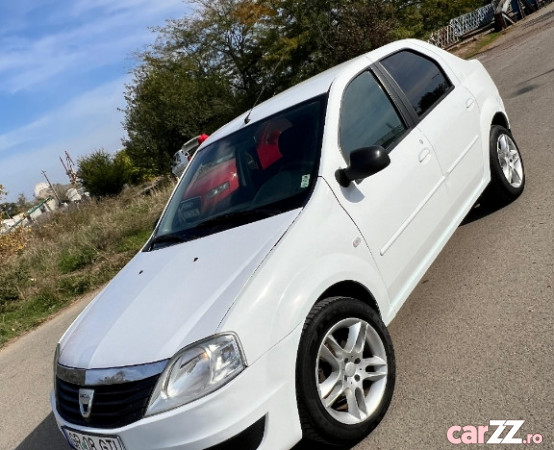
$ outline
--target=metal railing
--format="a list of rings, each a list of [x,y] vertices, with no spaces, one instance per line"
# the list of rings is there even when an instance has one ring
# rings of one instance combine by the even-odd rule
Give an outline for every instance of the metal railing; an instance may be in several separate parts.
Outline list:
[[[490,24],[494,21],[494,15],[495,9],[492,3],[456,18],[452,19],[448,25],[434,32],[429,38],[429,42],[442,48],[446,48],[451,46],[456,43],[461,41],[464,36],[472,32],[480,29]]]

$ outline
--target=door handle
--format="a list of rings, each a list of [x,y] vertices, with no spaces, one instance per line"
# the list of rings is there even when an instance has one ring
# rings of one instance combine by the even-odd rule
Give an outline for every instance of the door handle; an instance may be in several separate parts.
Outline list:
[[[418,158],[420,163],[422,163],[431,156],[431,152],[429,148],[424,148],[420,153]]]
[[[475,103],[475,99],[473,98],[468,98],[465,103],[466,109],[471,109]]]

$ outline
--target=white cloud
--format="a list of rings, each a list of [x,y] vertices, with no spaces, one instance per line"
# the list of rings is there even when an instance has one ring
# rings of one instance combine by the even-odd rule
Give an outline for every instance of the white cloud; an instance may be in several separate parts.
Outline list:
[[[127,77],[122,78],[85,93],[34,122],[0,136],[0,156],[4,153],[0,167],[0,183],[4,185],[10,194],[9,198],[14,199],[19,192],[32,193],[33,186],[41,179],[41,170],[46,170],[54,182],[67,183],[66,178],[58,158],[67,149],[75,160],[81,156],[89,154],[100,147],[112,153],[120,148],[124,132],[121,123],[123,115],[116,109],[125,105],[122,93]]]
[[[26,89],[31,89],[47,82],[56,76],[62,74],[66,76],[71,72],[80,72],[104,66],[121,60],[123,55],[128,55],[146,42],[151,42],[155,37],[146,27],[160,23],[165,17],[182,16],[186,8],[182,2],[173,0],[160,1],[144,0],[128,0],[117,2],[95,1],[78,1],[71,10],[58,9],[56,13],[66,15],[67,26],[59,27],[63,30],[34,39],[11,36],[0,40],[0,44],[3,50],[0,56],[0,89],[11,94]],[[77,15],[91,16],[83,25],[72,25],[71,17]],[[94,15],[89,13],[92,9],[101,11]]]
[[[46,138],[53,139],[63,136],[69,137],[83,129],[93,127],[95,123],[110,122],[112,117],[117,117],[117,124],[121,130],[120,122],[123,118],[121,114],[117,109],[125,106],[123,96],[124,84],[130,81],[130,76],[124,76],[85,93],[84,93],[57,109],[46,113],[37,120],[4,134],[0,135],[0,153],[9,151],[19,146],[27,146],[34,142],[40,141]]]

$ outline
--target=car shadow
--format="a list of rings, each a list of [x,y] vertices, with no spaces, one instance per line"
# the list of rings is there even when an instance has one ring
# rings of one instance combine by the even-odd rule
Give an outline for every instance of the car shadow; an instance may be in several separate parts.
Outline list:
[[[290,450],[349,450],[353,447],[347,446],[349,447],[337,446],[330,446],[318,443],[311,442],[304,439]]]
[[[474,206],[466,216],[460,225],[463,226],[471,223],[475,221],[479,220],[500,210],[509,205],[503,204],[492,202],[485,198],[481,198],[477,200]]]
[[[57,426],[53,413],[50,413],[14,450],[43,450],[47,448],[49,450],[69,450],[70,448],[68,444],[63,437]]]
[[[69,450],[70,447],[63,437],[57,426],[53,413],[50,413],[14,450],[43,450],[46,448],[49,450]],[[351,447],[326,446],[318,443],[312,443],[304,440],[294,446],[292,450],[349,450]]]

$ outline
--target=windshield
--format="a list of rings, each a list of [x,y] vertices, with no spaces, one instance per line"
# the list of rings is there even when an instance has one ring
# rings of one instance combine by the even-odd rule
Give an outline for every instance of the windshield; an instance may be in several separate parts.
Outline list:
[[[248,126],[201,149],[191,161],[167,207],[149,247],[151,249],[197,238],[297,208],[303,207],[316,180],[320,153],[324,104],[324,96],[296,106]]]

